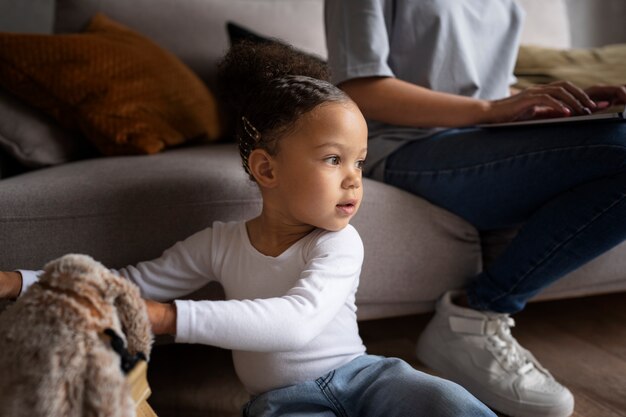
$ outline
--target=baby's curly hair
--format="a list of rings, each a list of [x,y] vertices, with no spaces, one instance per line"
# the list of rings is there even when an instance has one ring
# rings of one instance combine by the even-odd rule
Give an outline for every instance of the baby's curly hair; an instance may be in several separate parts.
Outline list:
[[[248,156],[253,149],[262,148],[272,155],[277,153],[279,139],[292,128],[300,117],[323,103],[351,101],[345,93],[329,82],[330,72],[326,63],[317,57],[300,52],[291,46],[277,41],[263,42],[244,40],[234,44],[218,65],[218,95],[231,130],[237,138],[244,168],[252,180],[254,180],[248,168]]]

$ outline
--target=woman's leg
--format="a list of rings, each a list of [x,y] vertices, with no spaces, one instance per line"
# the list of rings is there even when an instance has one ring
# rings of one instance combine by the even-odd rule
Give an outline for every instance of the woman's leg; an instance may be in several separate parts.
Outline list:
[[[482,231],[523,224],[522,229],[503,254],[471,283],[467,292],[470,308],[463,308],[456,303],[454,294],[446,293],[438,303],[436,314],[420,336],[416,353],[422,361],[448,378],[458,382],[492,408],[517,417],[568,417],[573,409],[573,398],[570,392],[553,378],[528,351],[522,348],[510,333],[514,321],[507,315],[523,308],[528,299],[551,283],[624,240],[626,235],[626,123],[608,123],[493,129],[463,129],[446,131],[425,140],[409,144],[387,159],[386,182],[419,195],[465,218]]]
[[[416,194],[464,218],[481,230],[497,229],[524,224],[519,233],[505,252],[471,284],[468,293],[472,307],[483,310],[511,313],[521,310],[529,298],[554,281],[623,241],[626,237],[626,170],[626,124],[614,121],[582,124],[550,125],[519,128],[465,129],[451,130],[408,144],[387,159],[385,182]]]

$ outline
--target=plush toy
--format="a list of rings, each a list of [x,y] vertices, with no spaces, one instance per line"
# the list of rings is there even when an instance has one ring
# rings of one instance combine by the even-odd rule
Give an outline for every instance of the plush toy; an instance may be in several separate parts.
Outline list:
[[[115,275],[101,264],[86,255],[67,255],[47,264],[39,281],[28,289],[26,293],[0,315],[0,416],[22,417],[131,417],[136,415],[135,407],[126,373],[149,355],[153,339],[145,305],[136,286],[125,279]]]

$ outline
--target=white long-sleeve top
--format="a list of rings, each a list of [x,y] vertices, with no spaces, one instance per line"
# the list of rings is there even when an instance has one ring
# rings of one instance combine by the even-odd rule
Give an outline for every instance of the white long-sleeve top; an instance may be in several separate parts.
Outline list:
[[[201,301],[177,300],[176,342],[201,343],[232,349],[236,372],[249,393],[254,394],[316,378],[347,363],[366,351],[358,332],[355,299],[363,257],[363,246],[357,231],[350,225],[338,232],[315,230],[275,258],[257,252],[250,242],[244,222],[215,222],[212,227],[201,231],[165,251],[160,258],[116,271],[137,284],[146,298],[164,301],[174,299],[195,291],[210,281],[218,281],[223,286],[226,300],[220,301]],[[32,282],[32,272],[22,271],[24,282]]]

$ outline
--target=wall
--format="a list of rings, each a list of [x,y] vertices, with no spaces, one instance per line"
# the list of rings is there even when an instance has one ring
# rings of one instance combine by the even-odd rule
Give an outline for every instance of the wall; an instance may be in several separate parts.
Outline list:
[[[614,43],[626,43],[626,0],[567,0],[568,4],[570,23],[571,40],[574,47],[589,47]]]
[[[626,43],[626,0],[565,0],[568,8],[571,44],[575,47],[587,47],[613,43]],[[53,20],[54,0],[0,0],[0,31],[43,32],[51,32]],[[547,3],[554,0],[540,0]]]

